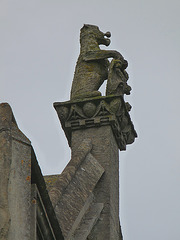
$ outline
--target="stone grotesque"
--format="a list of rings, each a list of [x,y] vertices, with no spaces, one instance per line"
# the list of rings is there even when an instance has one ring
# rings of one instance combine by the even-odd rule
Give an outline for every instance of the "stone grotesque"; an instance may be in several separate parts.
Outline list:
[[[123,95],[125,94],[129,95],[131,90],[131,88],[127,83],[127,81],[129,77],[127,71],[123,69],[122,62],[119,60],[113,59],[111,62],[109,69],[108,79],[107,84],[106,93],[107,97],[109,95]]]
[[[91,97],[100,96],[101,94],[98,90],[104,81],[108,78],[108,74],[109,64],[108,58],[112,58],[118,60],[118,67],[121,72],[124,72],[128,64],[127,62],[120,53],[114,50],[101,50],[99,45],[109,46],[111,33],[109,32],[104,33],[100,31],[98,27],[93,25],[89,25],[85,24],[81,29],[80,38],[80,54],[76,66],[72,87],[71,92],[71,100],[87,98]],[[111,91],[112,86],[109,90]]]
[[[132,106],[124,101],[124,94],[130,95],[131,87],[127,84],[128,76],[126,70],[128,63],[119,52],[112,50],[101,50],[99,46],[101,44],[108,46],[110,43],[110,32],[102,33],[97,26],[91,25],[84,25],[81,30],[80,39],[81,48],[79,57],[76,66],[71,92],[71,96],[70,101],[53,103],[72,152],[70,161],[62,173],[49,188],[49,193],[60,225],[64,236],[66,240],[105,240],[103,239],[123,240],[122,236],[119,218],[119,150],[126,150],[126,145],[133,143],[137,135],[130,117],[129,112]],[[105,80],[107,79],[106,96],[102,96],[98,90]],[[54,181],[54,177],[47,178],[47,182]],[[112,58],[111,63],[107,58]]]

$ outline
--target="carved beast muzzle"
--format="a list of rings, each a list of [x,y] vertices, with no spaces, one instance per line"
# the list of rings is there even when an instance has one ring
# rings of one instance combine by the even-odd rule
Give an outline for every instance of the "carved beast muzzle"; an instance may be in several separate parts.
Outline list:
[[[111,33],[109,31],[105,33],[104,34],[104,38],[102,42],[100,43],[106,46],[109,46],[111,41],[110,40],[109,38],[111,37]]]

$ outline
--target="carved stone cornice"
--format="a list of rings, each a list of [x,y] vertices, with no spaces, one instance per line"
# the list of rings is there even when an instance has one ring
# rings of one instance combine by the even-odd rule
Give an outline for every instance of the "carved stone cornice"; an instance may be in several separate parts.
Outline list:
[[[130,108],[129,104],[124,102],[123,96],[109,96],[105,97],[101,97],[87,98],[82,100],[62,102],[58,102],[54,103],[54,107],[56,110],[70,147],[71,145],[71,137],[72,131],[77,130],[95,127],[100,127],[106,125],[110,125],[114,134],[117,144],[120,150],[126,150],[126,145],[133,143],[137,135],[132,122],[130,116],[128,112]]]

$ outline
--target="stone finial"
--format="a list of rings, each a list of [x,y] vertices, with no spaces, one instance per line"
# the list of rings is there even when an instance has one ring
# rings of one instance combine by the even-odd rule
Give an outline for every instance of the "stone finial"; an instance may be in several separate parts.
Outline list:
[[[99,45],[109,46],[110,42],[110,32],[102,33],[97,26],[85,24],[81,29],[80,38],[80,54],[77,62],[73,81],[72,85],[70,101],[53,103],[72,152],[72,158],[62,173],[56,178],[55,182],[49,189],[50,196],[59,222],[64,236],[66,240],[103,240],[105,239],[122,240],[122,236],[119,218],[119,150],[126,150],[126,145],[133,143],[137,135],[130,117],[129,112],[132,106],[124,101],[124,94],[130,95],[131,88],[127,82],[129,77],[126,70],[128,63],[118,51],[112,50],[101,50]],[[102,96],[98,90],[105,80],[107,80],[106,92],[106,96]],[[112,58],[111,63],[107,58]]]
[[[99,45],[109,46],[110,42],[110,36],[111,36],[110,32],[102,33],[97,26],[85,24],[81,30],[80,37],[80,54],[76,66],[71,92],[71,100],[74,100],[88,98],[99,96],[101,96],[101,94],[98,90],[104,81],[105,80],[109,79],[108,74],[109,70],[109,63],[108,58],[112,58],[118,60],[112,63],[110,69],[110,78],[111,84],[109,84],[110,88],[107,91],[108,95],[113,93],[112,92],[111,90],[113,71],[119,71],[118,76],[120,78],[124,78],[119,81],[125,83],[127,78],[126,73],[123,71],[127,68],[128,64],[127,62],[119,52],[114,50],[101,50]],[[114,88],[113,92],[114,95]],[[117,75],[116,78],[117,81]]]

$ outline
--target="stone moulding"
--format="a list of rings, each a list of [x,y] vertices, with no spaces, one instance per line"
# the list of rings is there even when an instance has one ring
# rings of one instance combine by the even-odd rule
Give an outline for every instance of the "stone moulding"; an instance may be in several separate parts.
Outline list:
[[[71,137],[72,131],[89,128],[93,128],[102,126],[106,125],[110,125],[114,134],[117,144],[120,150],[126,150],[126,145],[133,143],[137,135],[132,122],[129,114],[128,109],[130,105],[124,101],[123,96],[117,96],[111,95],[113,96],[101,97],[87,98],[82,100],[62,102],[55,102],[54,107],[57,112],[60,121],[63,129],[67,138],[70,148],[71,146]]]

